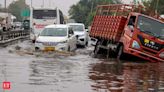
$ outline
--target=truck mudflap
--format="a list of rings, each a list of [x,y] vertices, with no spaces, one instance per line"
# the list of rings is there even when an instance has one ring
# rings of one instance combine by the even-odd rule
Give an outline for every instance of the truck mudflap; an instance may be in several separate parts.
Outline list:
[[[140,51],[135,49],[129,48],[128,47],[128,51],[125,51],[125,53],[132,54],[133,55],[141,58],[152,62],[164,62],[164,59],[157,57],[151,55]]]

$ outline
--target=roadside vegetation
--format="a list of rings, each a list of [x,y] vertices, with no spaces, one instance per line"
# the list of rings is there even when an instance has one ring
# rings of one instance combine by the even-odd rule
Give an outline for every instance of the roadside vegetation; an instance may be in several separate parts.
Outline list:
[[[87,26],[90,25],[91,21],[92,21],[93,17],[95,14],[97,5],[108,4],[117,4],[122,2],[119,0],[80,0],[76,5],[72,5],[69,11],[70,18],[74,19],[76,22],[83,23]]]
[[[29,7],[25,2],[25,0],[17,0],[13,2],[6,8],[8,9],[6,9],[3,7],[0,8],[0,12],[8,12],[14,15],[14,17],[15,15],[18,21],[22,21],[23,17],[21,15],[22,10],[27,9],[29,9]]]
[[[146,14],[150,15],[154,15],[158,14],[159,15],[164,15],[164,0],[146,0],[148,1],[144,1],[143,4],[145,8]]]
[[[89,26],[91,23],[93,19],[93,15],[94,16],[96,11],[96,7],[97,5],[108,4],[118,4],[122,3],[121,0],[81,0],[76,4],[71,6],[70,10],[69,11],[70,18],[74,19],[77,22],[83,23],[87,26]],[[159,15],[164,14],[164,0],[146,0],[143,2],[143,6],[144,5],[146,9],[145,11],[150,14],[152,13],[153,16],[156,11],[157,9],[157,13],[158,11]],[[135,1],[137,0],[133,0]]]

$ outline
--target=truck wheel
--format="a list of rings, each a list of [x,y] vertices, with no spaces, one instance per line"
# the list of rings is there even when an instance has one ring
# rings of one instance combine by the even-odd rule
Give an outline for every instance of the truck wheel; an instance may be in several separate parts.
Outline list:
[[[94,52],[94,57],[98,57],[97,56],[99,52],[99,47],[98,47],[100,43],[101,42],[97,42],[96,44],[93,52]]]
[[[119,46],[118,51],[117,58],[118,60],[123,59],[124,55],[123,48],[123,46]]]

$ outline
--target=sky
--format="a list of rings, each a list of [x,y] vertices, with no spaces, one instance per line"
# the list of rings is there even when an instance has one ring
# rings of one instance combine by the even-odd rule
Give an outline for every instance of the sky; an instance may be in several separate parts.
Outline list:
[[[32,3],[34,4],[32,4],[34,8],[40,8],[43,4],[44,1],[44,8],[54,8],[58,7],[64,14],[64,15],[68,16],[68,10],[69,10],[71,5],[75,4],[80,0],[32,0]],[[6,0],[7,2],[7,6],[12,2],[17,0]],[[4,6],[4,0],[0,0],[0,4],[1,4],[3,8]],[[26,0],[26,2],[29,6],[31,4],[31,0]]]
[[[71,5],[75,4],[79,1],[81,0],[32,0],[32,3],[34,4],[32,4],[34,8],[41,8],[39,7],[43,6],[43,2],[44,3],[44,7],[47,8],[54,8],[58,7],[63,13],[64,15],[68,16],[69,14],[68,15],[68,10],[69,10]],[[6,0],[7,3],[7,7],[10,3],[17,0]],[[3,8],[4,6],[4,2],[5,0],[0,0],[0,4],[1,4]],[[31,0],[26,0],[26,2],[29,6],[31,4]],[[126,3],[131,2],[129,1],[134,1],[132,0],[121,0],[124,1]]]

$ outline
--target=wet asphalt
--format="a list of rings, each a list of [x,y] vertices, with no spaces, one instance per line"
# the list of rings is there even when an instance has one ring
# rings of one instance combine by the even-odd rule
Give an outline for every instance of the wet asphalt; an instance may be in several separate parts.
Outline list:
[[[0,92],[164,92],[164,63],[153,63],[140,61],[136,61],[130,60],[122,62],[123,61],[118,61],[114,58],[105,59],[101,58],[93,58],[91,52],[92,54],[93,47],[91,46],[84,48],[79,48],[73,53],[59,53],[61,54],[50,52],[34,52],[34,45],[29,41],[24,41],[14,45],[9,46],[5,48],[0,48]],[[2,85],[3,81],[7,81],[11,82],[11,86],[10,90],[3,90]]]

